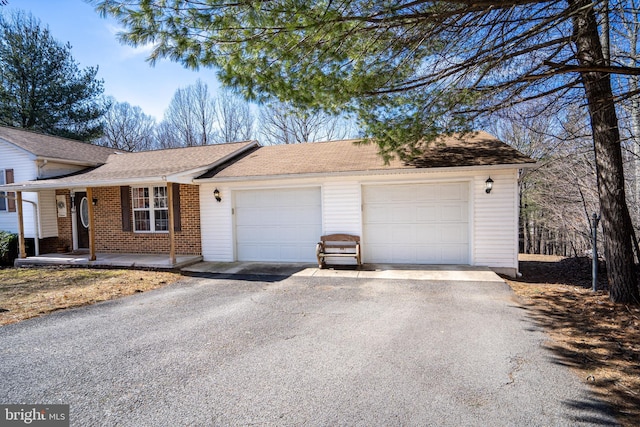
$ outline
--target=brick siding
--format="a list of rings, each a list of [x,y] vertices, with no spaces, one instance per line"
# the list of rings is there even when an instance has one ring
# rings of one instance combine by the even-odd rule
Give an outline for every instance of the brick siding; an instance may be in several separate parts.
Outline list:
[[[95,209],[96,239],[96,251],[112,253],[136,253],[167,254],[169,250],[169,236],[168,232],[160,233],[148,233],[126,232],[122,231],[120,198],[120,187],[110,187],[106,188],[94,188],[93,197],[97,199],[98,203]],[[199,207],[199,192],[197,186],[181,184],[180,189],[180,202],[182,230],[175,233],[176,254],[201,255],[201,250]],[[131,221],[133,212],[129,212]]]
[[[66,197],[67,207],[67,217],[57,217],[58,231],[58,236],[56,250],[59,248],[65,248],[68,250],[72,250],[73,246],[72,223],[72,219],[70,192],[69,190],[56,190],[56,196],[63,195]]]
[[[120,187],[101,187],[93,189],[93,198],[97,199],[97,204],[94,208],[95,222],[95,242],[96,252],[113,253],[169,254],[169,233],[143,233],[122,231]],[[175,232],[175,240],[176,254],[185,255],[201,255],[200,207],[199,200],[199,188],[194,185],[180,184],[181,231]],[[68,246],[72,246],[72,215],[71,211],[67,218],[58,218],[59,243],[69,242]],[[69,191],[57,191],[56,194],[64,194],[69,197]],[[133,214],[129,210],[129,214],[131,221]],[[69,198],[67,206],[71,206]]]

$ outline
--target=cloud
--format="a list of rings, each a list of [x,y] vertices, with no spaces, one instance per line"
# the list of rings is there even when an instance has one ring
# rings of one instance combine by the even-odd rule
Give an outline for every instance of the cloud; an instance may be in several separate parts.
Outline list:
[[[125,32],[125,28],[112,24],[107,24],[106,26],[113,39],[119,44],[118,52],[119,56],[119,59],[124,60],[142,56],[145,58],[150,55],[154,47],[153,43],[149,43],[135,47],[124,43],[120,39],[120,35]]]

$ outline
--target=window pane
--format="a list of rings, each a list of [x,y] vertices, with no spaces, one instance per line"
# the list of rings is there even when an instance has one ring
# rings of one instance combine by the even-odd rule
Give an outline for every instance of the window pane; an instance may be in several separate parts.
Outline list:
[[[148,211],[134,211],[134,223],[136,231],[151,231],[150,224],[150,217]]]
[[[155,212],[154,210],[155,218],[155,231],[167,231],[169,230],[168,225],[168,210],[156,210]]]
[[[161,208],[166,209],[167,207],[167,188],[165,187],[154,187],[154,208]]]
[[[144,209],[149,208],[150,204],[149,203],[149,188],[132,188],[133,202],[133,209]]]
[[[4,185],[6,183],[5,180],[5,172],[4,170],[0,170],[0,185]]]
[[[0,197],[0,211],[6,211],[7,209],[7,199],[3,198],[5,197]],[[0,196],[5,196],[6,193],[4,192],[0,192]]]

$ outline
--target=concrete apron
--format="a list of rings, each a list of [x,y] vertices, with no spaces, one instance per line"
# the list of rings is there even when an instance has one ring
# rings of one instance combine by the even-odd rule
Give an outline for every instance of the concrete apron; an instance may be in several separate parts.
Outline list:
[[[371,279],[425,280],[430,281],[461,281],[484,282],[504,282],[497,274],[487,267],[462,265],[409,265],[387,264],[366,264],[358,269],[354,266],[337,266],[320,269],[313,264],[299,263],[232,262],[199,262],[199,263],[186,267],[181,270],[184,274],[203,275],[255,275],[309,277],[337,277]]]

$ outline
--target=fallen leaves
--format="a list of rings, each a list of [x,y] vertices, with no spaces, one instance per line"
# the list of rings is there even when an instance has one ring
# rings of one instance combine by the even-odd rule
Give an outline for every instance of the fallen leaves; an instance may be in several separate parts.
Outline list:
[[[180,278],[180,274],[165,272],[122,270],[109,270],[57,267],[51,268],[15,269],[17,268],[0,269],[0,325],[13,323],[33,317],[64,309],[82,306],[150,290],[176,282]]]

